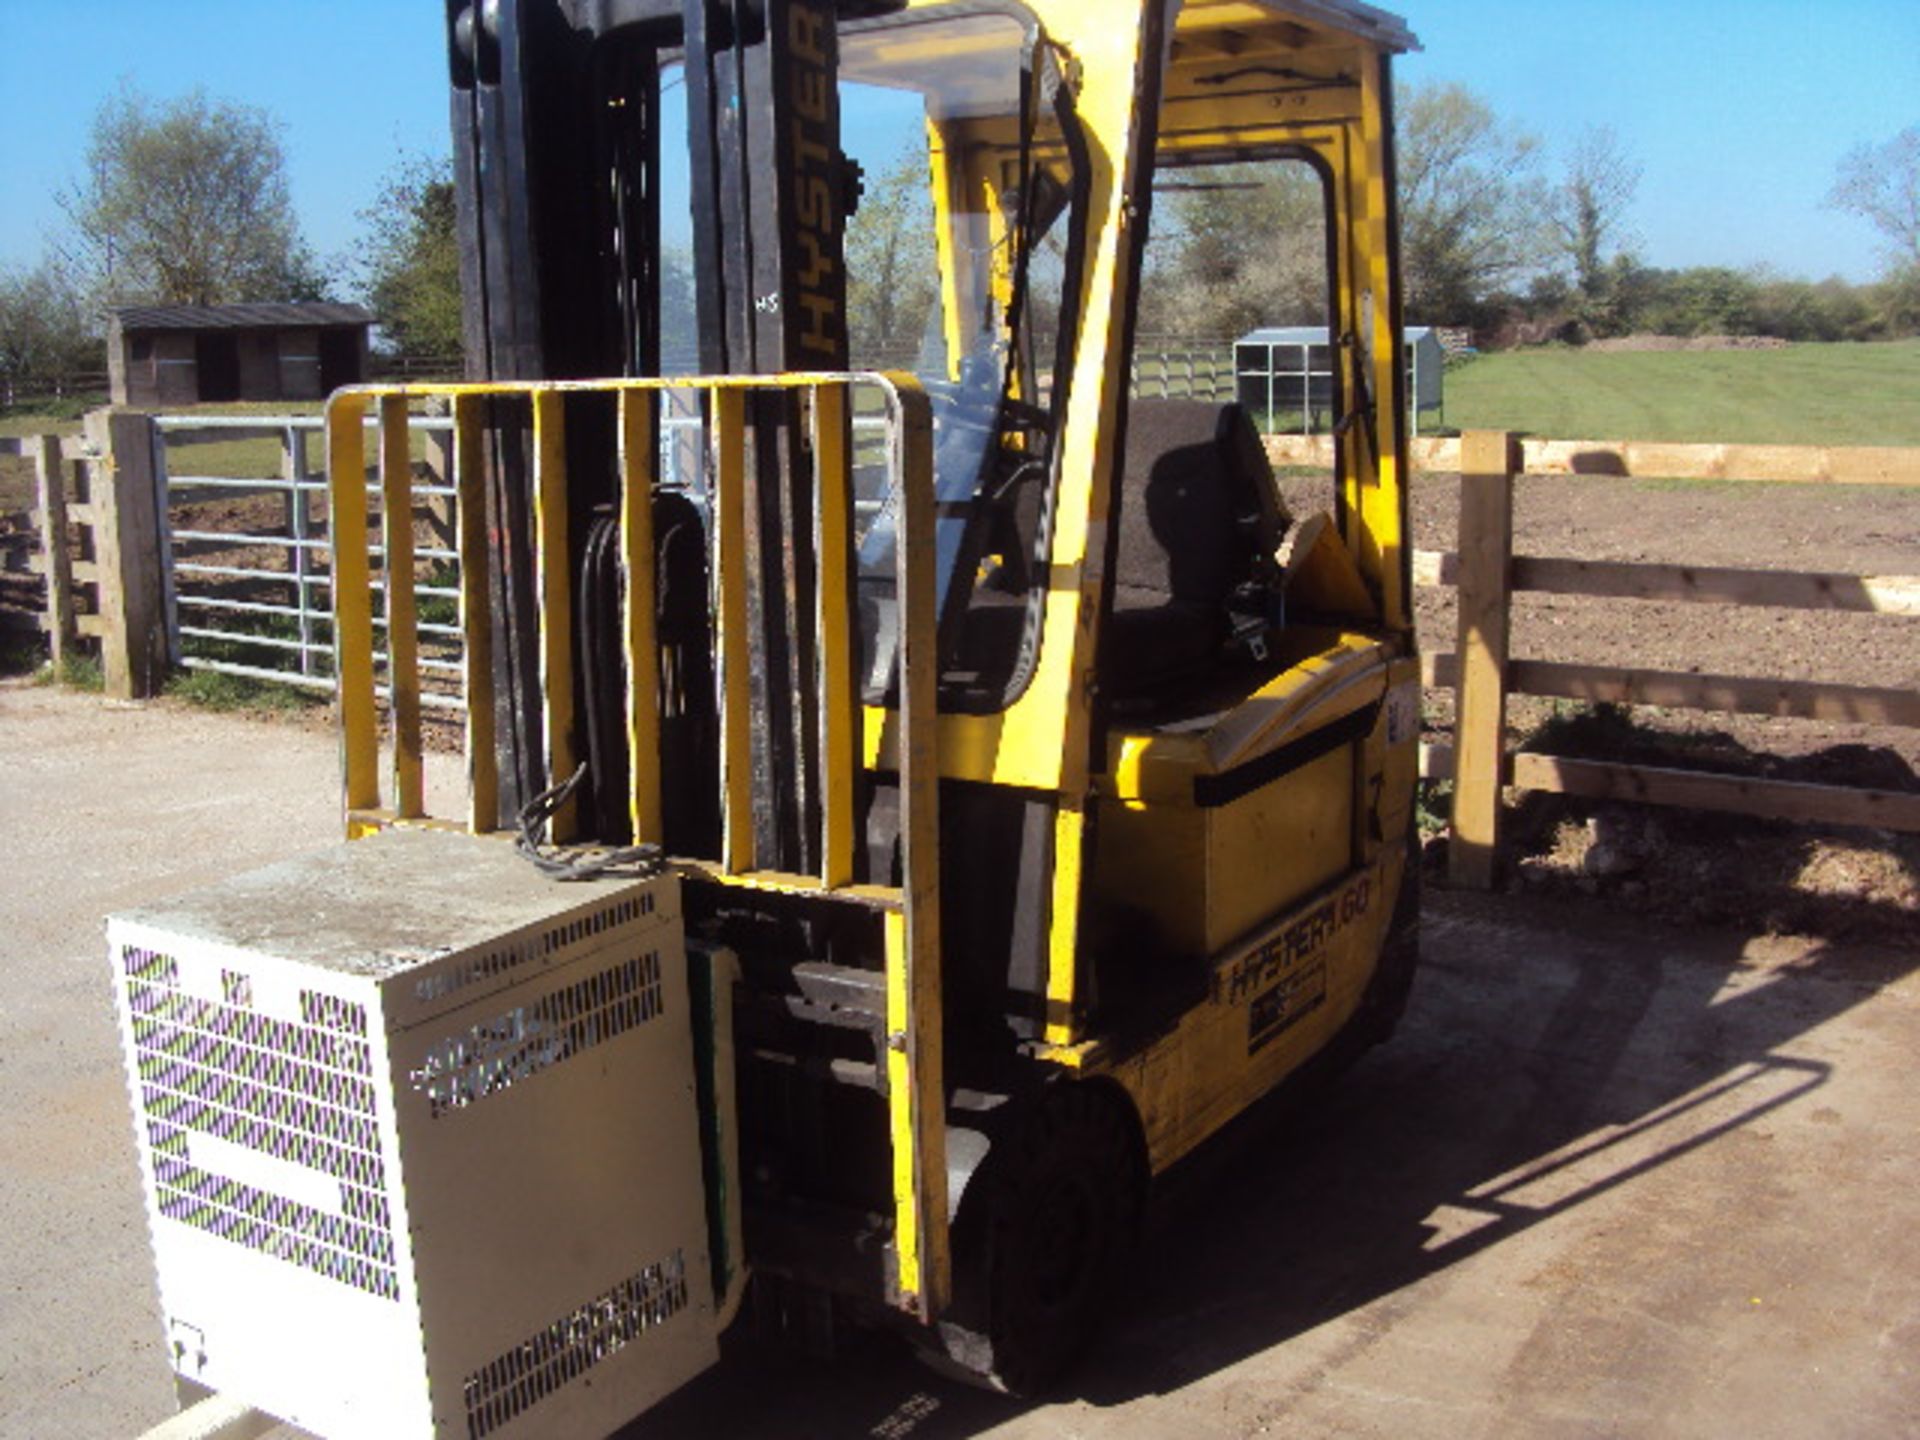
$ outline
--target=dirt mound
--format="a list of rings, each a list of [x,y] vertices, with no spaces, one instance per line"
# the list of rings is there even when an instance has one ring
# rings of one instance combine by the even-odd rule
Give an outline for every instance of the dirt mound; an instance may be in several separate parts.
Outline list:
[[[1604,353],[1620,352],[1774,350],[1787,348],[1788,342],[1780,338],[1768,336],[1736,336],[1714,335],[1686,337],[1652,334],[1635,334],[1626,336],[1592,341],[1585,347],[1592,351]]]
[[[1920,837],[1870,829],[1838,829],[1528,792],[1510,816],[1506,838],[1511,889],[1596,896],[1672,922],[1739,926],[1771,933],[1873,941],[1920,948]],[[1723,732],[1676,735],[1639,726],[1619,710],[1606,709],[1546,724],[1525,748],[1572,758],[1602,759],[1753,777],[1920,793],[1920,778],[1902,756],[1883,747],[1847,744],[1795,756],[1753,752]]]

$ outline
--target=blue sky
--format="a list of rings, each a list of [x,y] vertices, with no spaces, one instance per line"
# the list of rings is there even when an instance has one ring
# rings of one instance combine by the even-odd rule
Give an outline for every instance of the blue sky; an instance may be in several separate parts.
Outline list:
[[[1632,220],[1643,259],[1661,266],[1764,263],[1789,274],[1867,279],[1875,268],[1875,240],[1865,224],[1820,208],[1839,156],[1857,142],[1883,140],[1920,120],[1920,0],[1414,0],[1386,7],[1406,14],[1426,49],[1401,63],[1406,79],[1460,81],[1486,96],[1505,119],[1562,148],[1590,124],[1611,124],[1646,171]],[[244,0],[92,0],[83,6],[0,0],[0,264],[31,264],[59,218],[49,195],[79,174],[90,117],[123,76],[158,98],[203,85],[214,95],[267,107],[282,120],[295,204],[310,240],[325,257],[350,251],[380,176],[401,152],[445,152],[447,129],[439,0],[337,0],[301,5]]]

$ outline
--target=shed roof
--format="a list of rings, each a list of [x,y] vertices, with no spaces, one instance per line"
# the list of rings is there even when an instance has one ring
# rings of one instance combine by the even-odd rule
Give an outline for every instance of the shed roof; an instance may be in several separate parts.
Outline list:
[[[1329,344],[1329,329],[1323,326],[1289,326],[1285,327],[1265,327],[1254,330],[1238,338],[1237,344]],[[1403,335],[1408,342],[1418,342],[1434,334],[1431,326],[1404,326]]]
[[[152,330],[256,329],[371,324],[375,318],[371,312],[358,305],[328,302],[287,302],[204,306],[181,305],[111,307],[109,311],[123,331]]]

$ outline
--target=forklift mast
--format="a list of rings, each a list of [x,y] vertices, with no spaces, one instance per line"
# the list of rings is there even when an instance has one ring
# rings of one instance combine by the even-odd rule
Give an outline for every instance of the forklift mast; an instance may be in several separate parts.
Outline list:
[[[685,76],[700,371],[712,375],[844,370],[848,362],[843,232],[858,198],[858,173],[839,147],[838,19],[896,6],[829,0],[494,0],[450,9],[452,95],[469,375],[479,381],[651,376],[660,373],[660,130],[662,58],[677,54]],[[761,759],[761,842],[780,869],[811,869],[819,818],[809,555],[814,525],[806,447],[792,395],[754,395],[747,400],[756,517],[748,547],[760,573],[754,652],[756,753]],[[493,612],[505,642],[496,652],[504,806],[516,808],[558,778],[542,771],[537,744],[537,636],[531,632],[530,493],[522,454],[496,449],[490,500],[501,554]],[[569,533],[585,538],[612,497],[611,473],[589,457],[608,453],[611,436],[590,421],[570,427]],[[602,822],[617,826],[617,806],[602,805]]]

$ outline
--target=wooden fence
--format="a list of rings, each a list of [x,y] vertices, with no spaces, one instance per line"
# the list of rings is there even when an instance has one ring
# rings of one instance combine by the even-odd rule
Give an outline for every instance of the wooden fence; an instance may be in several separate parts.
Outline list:
[[[1604,440],[1557,440],[1529,438],[1519,442],[1518,470],[1531,475],[1590,475],[1611,477],[1920,486],[1920,448],[1705,444]],[[1332,467],[1335,441],[1329,436],[1274,436],[1265,438],[1269,457],[1275,465]],[[1411,458],[1416,469],[1446,472],[1461,471],[1466,440],[1460,437],[1416,437],[1410,442]]]
[[[0,410],[31,402],[75,398],[89,399],[106,397],[109,387],[109,374],[104,370],[81,371],[59,376],[22,376],[0,375]]]
[[[97,411],[88,415],[84,437],[41,435],[0,442],[0,450],[31,458],[36,473],[36,504],[28,518],[40,542],[27,564],[44,582],[44,612],[39,625],[48,634],[53,664],[62,666],[78,639],[98,640],[106,692],[126,699],[157,694],[167,672],[167,640],[158,568],[160,551],[157,495],[147,417],[138,414]]]
[[[1475,431],[1459,441],[1456,463],[1462,473],[1458,551],[1414,553],[1415,584],[1456,586],[1458,593],[1457,652],[1426,656],[1424,681],[1456,690],[1455,745],[1424,748],[1422,775],[1454,780],[1450,866],[1455,883],[1486,889],[1495,875],[1503,785],[1595,798],[1616,799],[1814,823],[1920,832],[1920,794],[1771,780],[1504,750],[1505,708],[1510,694],[1920,728],[1920,691],[1726,675],[1668,672],[1514,659],[1509,654],[1511,596],[1519,590],[1599,598],[1855,611],[1920,617],[1920,576],[1871,576],[1589,561],[1512,554],[1513,481],[1527,461],[1515,436]]]

